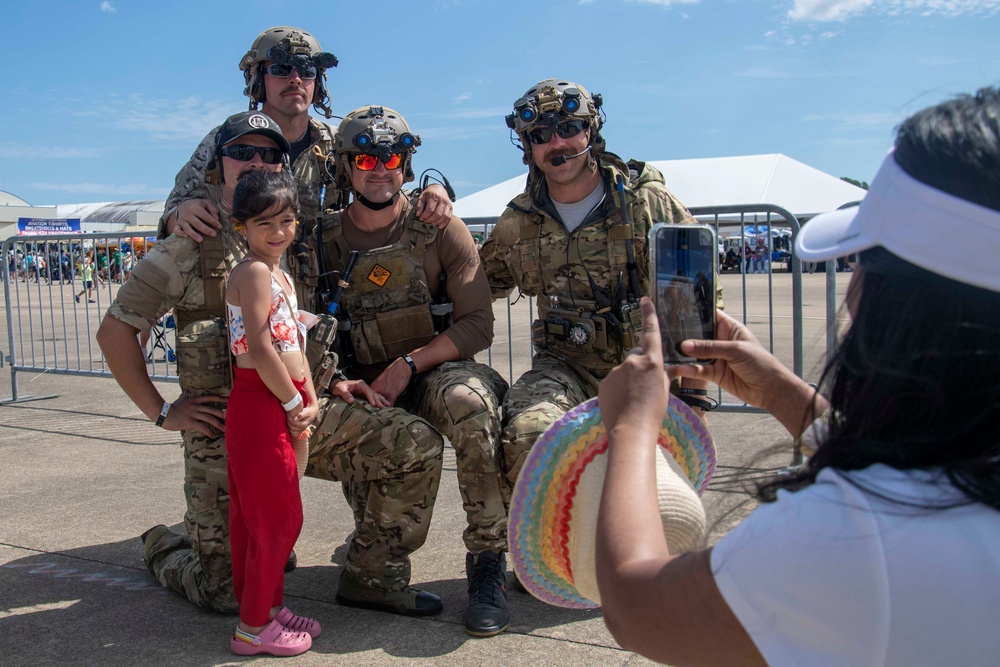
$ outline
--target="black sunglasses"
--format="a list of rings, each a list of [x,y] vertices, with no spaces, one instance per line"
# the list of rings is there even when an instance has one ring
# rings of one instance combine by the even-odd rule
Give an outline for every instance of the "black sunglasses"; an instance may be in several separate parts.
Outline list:
[[[237,144],[223,147],[221,150],[221,155],[242,162],[248,162],[252,160],[258,153],[265,164],[274,165],[279,164],[284,153],[279,149],[270,147],[262,147],[250,145]]]
[[[297,70],[301,79],[306,80],[316,79],[317,73],[317,68],[312,65],[307,65],[297,64],[299,65],[271,63],[267,68],[267,73],[272,76],[278,78],[287,78],[291,76],[292,70]]]
[[[532,144],[543,144],[548,143],[551,139],[554,132],[564,139],[570,138],[577,135],[585,129],[586,126],[583,120],[570,120],[559,123],[555,127],[547,126],[539,127],[529,132],[529,138]]]

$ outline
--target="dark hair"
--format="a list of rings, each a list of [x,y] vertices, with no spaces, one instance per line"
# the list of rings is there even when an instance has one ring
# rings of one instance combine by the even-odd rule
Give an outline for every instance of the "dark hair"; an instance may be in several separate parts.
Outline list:
[[[231,216],[233,220],[242,222],[263,214],[276,207],[283,209],[290,208],[298,214],[299,206],[297,187],[294,178],[286,171],[274,172],[263,170],[254,170],[243,173],[234,189],[232,212]]]
[[[1000,509],[1000,293],[950,280],[909,263],[879,246],[860,253],[861,288],[854,320],[825,367],[820,385],[830,402],[830,433],[801,471],[760,487],[760,497],[769,502],[780,488],[794,490],[810,485],[824,467],[849,472],[880,463],[902,470],[939,469],[968,499]],[[895,156],[901,167],[917,180],[967,200],[1000,211],[1000,93],[991,88],[924,110],[907,119],[898,129]]]

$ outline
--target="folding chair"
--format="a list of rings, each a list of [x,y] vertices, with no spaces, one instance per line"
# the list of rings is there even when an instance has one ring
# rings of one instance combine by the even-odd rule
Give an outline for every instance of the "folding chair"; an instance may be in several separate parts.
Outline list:
[[[151,345],[150,350],[146,357],[147,361],[152,361],[155,350],[158,348],[164,351],[165,359],[170,362],[176,361],[176,355],[169,339],[169,332],[176,329],[176,325],[172,313],[167,313],[151,328],[150,335]]]

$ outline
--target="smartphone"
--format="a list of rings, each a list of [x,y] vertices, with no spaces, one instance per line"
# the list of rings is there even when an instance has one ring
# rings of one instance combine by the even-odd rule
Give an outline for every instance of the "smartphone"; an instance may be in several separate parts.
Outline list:
[[[714,339],[716,326],[716,306],[717,244],[715,231],[708,225],[656,223],[649,233],[651,298],[656,309],[661,335],[664,361],[669,364],[712,363],[712,360],[690,358],[679,351],[679,344],[686,339]]]

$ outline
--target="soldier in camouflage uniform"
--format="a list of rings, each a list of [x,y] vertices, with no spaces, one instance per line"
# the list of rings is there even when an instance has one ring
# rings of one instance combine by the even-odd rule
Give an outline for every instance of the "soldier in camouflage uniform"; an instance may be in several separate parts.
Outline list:
[[[346,194],[328,187],[331,179],[326,170],[327,157],[332,151],[333,132],[327,124],[309,116],[309,105],[328,119],[332,117],[326,85],[326,70],[339,64],[335,55],[323,51],[318,41],[308,32],[297,28],[281,26],[266,30],[258,36],[240,62],[246,84],[244,92],[250,99],[250,110],[256,110],[260,104],[263,112],[276,121],[290,141],[290,160],[292,172],[298,182],[301,211],[300,240],[290,248],[283,266],[293,277],[300,294],[309,294],[315,282],[306,275],[304,260],[305,238],[311,233],[318,215],[329,204],[338,208]],[[202,140],[189,161],[176,175],[175,186],[167,199],[160,227],[161,239],[174,232],[201,241],[203,236],[213,236],[221,225],[218,207],[212,201],[218,199],[218,183],[205,171],[219,129],[215,128]],[[422,220],[442,226],[450,220],[451,202],[444,188],[436,183],[421,193],[416,206]]]
[[[508,385],[496,371],[473,360],[473,355],[489,346],[493,335],[493,315],[488,285],[471,235],[464,223],[456,218],[443,230],[419,221],[400,188],[413,177],[410,157],[420,142],[396,111],[369,105],[346,115],[335,136],[337,186],[353,191],[354,200],[344,211],[323,217],[316,247],[320,273],[343,270],[353,250],[360,255],[339,305],[340,339],[345,345],[341,367],[350,378],[368,383],[376,396],[365,401],[336,401],[331,410],[346,421],[374,415],[390,430],[405,424],[438,444],[446,435],[456,452],[459,485],[468,522],[465,532],[470,601],[466,619],[466,631],[476,636],[492,636],[505,630],[510,618],[502,582],[507,528],[502,489],[502,465],[497,445],[500,431],[499,406]],[[355,483],[346,490],[353,507],[365,503],[366,487]],[[336,436],[348,443],[358,436],[346,428]],[[340,602],[350,577],[346,572],[341,582]]]
[[[158,426],[183,432],[185,457],[186,537],[161,525],[148,530],[142,537],[145,564],[161,584],[185,595],[198,605],[220,611],[236,611],[229,549],[227,460],[223,437],[225,400],[230,388],[230,361],[222,300],[225,276],[245,254],[245,246],[225,216],[221,234],[201,244],[174,235],[156,244],[136,266],[131,279],[121,289],[100,327],[98,338],[108,366],[128,395]],[[331,396],[320,396],[316,431],[311,438],[310,467],[316,477],[370,484],[370,492],[358,517],[345,568],[359,578],[381,582],[402,591],[395,602],[402,608],[419,593],[409,588],[409,554],[424,543],[440,476],[442,443],[401,432],[380,432],[369,438],[374,426],[357,419],[358,442],[336,447],[334,433],[351,426],[330,413]],[[208,159],[209,171],[218,171],[224,197],[215,203],[231,202],[232,189],[242,172],[254,169],[280,169],[287,161],[288,145],[275,122],[258,112],[244,112],[229,118],[220,128],[218,145]],[[178,368],[182,394],[174,403],[166,403],[150,380],[135,333],[147,329],[172,307],[177,324]]]
[[[640,341],[639,297],[649,293],[647,236],[653,222],[694,223],[691,214],[666,188],[662,174],[647,163],[623,160],[608,151],[600,131],[603,124],[602,98],[571,82],[547,79],[530,88],[514,105],[514,112],[507,117],[507,126],[517,134],[530,175],[526,191],[511,201],[480,251],[494,299],[509,295],[516,286],[521,294],[537,298],[538,318],[532,323],[532,341],[535,352],[531,368],[512,386],[504,401],[502,446],[509,493],[534,442],[555,420],[577,405],[597,394],[599,381]],[[705,384],[684,380],[687,391],[701,391]],[[682,398],[708,404],[685,394]]]

